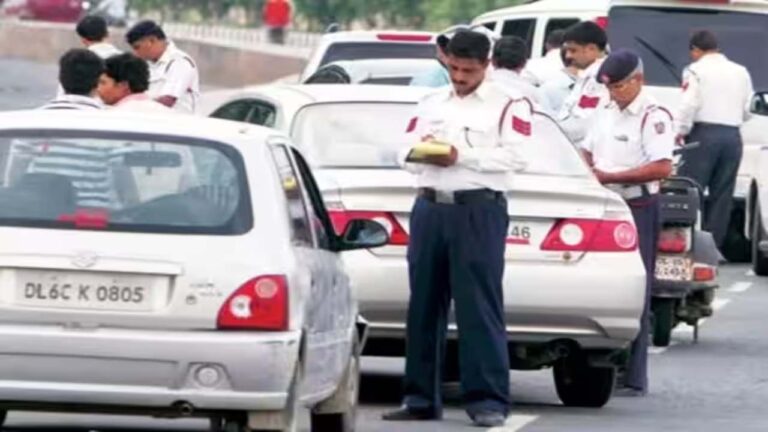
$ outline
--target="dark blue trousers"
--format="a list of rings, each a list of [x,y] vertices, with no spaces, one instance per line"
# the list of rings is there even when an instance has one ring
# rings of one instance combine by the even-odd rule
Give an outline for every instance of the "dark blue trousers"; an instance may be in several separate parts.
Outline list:
[[[640,332],[632,345],[626,373],[626,385],[639,390],[648,390],[648,374],[647,369],[650,326],[650,309],[652,290],[654,280],[657,251],[657,241],[660,229],[660,211],[658,197],[628,201],[638,232],[639,248],[647,273],[645,303],[642,315]]]
[[[722,248],[729,226],[738,171],[741,163],[743,151],[743,144],[739,128],[735,127],[711,124],[696,123],[687,138],[687,142],[699,142],[701,146],[688,150],[683,156],[684,165],[679,168],[679,175],[690,178],[698,182],[703,189],[708,189],[706,200],[702,200],[703,206],[703,221],[702,225],[705,231],[711,232],[718,247]]]
[[[437,413],[442,413],[441,374],[451,297],[454,301],[459,337],[459,356],[462,388],[467,411],[470,416],[482,411],[508,412],[510,403],[509,363],[504,315],[502,283],[506,235],[509,222],[506,201],[502,199],[469,204],[438,204],[418,197],[411,214],[408,256],[411,293],[407,321],[405,396],[404,404],[412,408],[433,409]]]

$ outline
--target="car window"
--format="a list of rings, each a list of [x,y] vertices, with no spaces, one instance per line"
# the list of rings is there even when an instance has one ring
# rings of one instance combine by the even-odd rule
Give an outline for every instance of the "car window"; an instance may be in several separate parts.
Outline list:
[[[325,249],[330,249],[332,239],[335,233],[322,196],[320,190],[308,165],[301,154],[294,150],[293,155],[308,196],[314,222],[312,227],[318,240],[319,247]]]
[[[270,148],[278,172],[280,183],[285,194],[293,244],[310,247],[314,246],[312,227],[313,220],[308,213],[305,198],[305,194],[302,188],[302,183],[298,174],[290,158],[288,149],[283,145],[275,145]]]
[[[768,44],[753,44],[757,40],[762,40],[768,29],[768,15],[712,9],[641,7],[615,7],[610,10],[608,31],[609,45],[616,47],[620,46],[635,50],[642,56],[644,63],[644,76],[646,84],[654,86],[680,86],[682,70],[690,63],[688,44],[691,33],[696,29],[709,29],[717,35],[721,51],[732,60],[743,65],[749,70],[756,88],[766,88],[768,84]]]
[[[495,31],[497,23],[494,21],[490,22],[482,23],[481,25],[492,31]]]
[[[502,36],[516,36],[521,38],[526,41],[529,50],[528,55],[530,56],[533,43],[533,39],[535,27],[536,19],[517,19],[515,20],[508,20],[504,22],[502,29]]]
[[[544,40],[546,41],[549,36],[553,32],[557,30],[562,30],[566,29],[581,21],[577,18],[554,18],[549,20],[546,25],[545,32]],[[546,43],[542,50],[542,55],[546,53]]]
[[[252,108],[250,101],[246,100],[240,100],[231,102],[217,109],[210,117],[223,119],[243,122],[247,120]]]
[[[343,60],[384,59],[431,59],[435,58],[436,52],[436,46],[431,43],[393,43],[371,42],[349,42],[347,43],[336,43],[330,46],[324,55],[318,68],[330,63]]]
[[[66,229],[83,228],[154,233],[241,234],[251,228],[251,214],[242,158],[234,148],[222,144],[188,139],[146,135],[110,134],[87,132],[45,132],[0,134],[0,225]]]
[[[275,106],[266,102],[253,100],[252,105],[252,110],[248,119],[249,122],[253,124],[268,127],[272,127],[275,125],[276,117],[276,110]]]

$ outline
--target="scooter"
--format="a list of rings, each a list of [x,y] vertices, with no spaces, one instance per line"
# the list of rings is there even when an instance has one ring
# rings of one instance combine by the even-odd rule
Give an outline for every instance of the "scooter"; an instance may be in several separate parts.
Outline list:
[[[661,223],[651,305],[652,317],[652,337],[653,345],[659,347],[670,346],[672,331],[682,322],[694,328],[693,337],[695,344],[699,338],[699,325],[702,320],[713,315],[713,303],[716,291],[719,287],[717,279],[720,254],[711,233],[700,229],[701,187],[691,179],[675,175],[681,165],[677,163],[672,177],[662,182],[660,195]],[[675,150],[676,157],[699,144],[693,143]]]

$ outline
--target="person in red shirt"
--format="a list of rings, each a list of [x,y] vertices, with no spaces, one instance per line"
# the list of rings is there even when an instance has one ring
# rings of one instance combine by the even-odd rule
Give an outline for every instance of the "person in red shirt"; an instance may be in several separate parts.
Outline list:
[[[285,39],[285,33],[286,27],[291,23],[292,7],[289,0],[267,0],[264,5],[263,18],[265,24],[269,30],[269,38],[272,43],[283,44]]]

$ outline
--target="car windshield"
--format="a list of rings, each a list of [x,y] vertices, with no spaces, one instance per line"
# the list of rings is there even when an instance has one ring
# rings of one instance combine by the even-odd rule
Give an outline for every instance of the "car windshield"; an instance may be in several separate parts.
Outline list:
[[[334,62],[346,60],[389,59],[434,59],[436,56],[436,46],[431,43],[396,43],[374,42],[344,42],[342,43],[335,43],[330,46],[323,57],[319,66],[321,67]]]
[[[690,63],[688,42],[692,31],[696,29],[709,29],[717,35],[721,51],[731,59],[745,66],[750,72],[756,88],[765,88],[768,83],[768,45],[756,44],[768,31],[768,14],[761,14],[716,10],[683,8],[629,7],[613,7],[610,12],[608,34],[611,47],[623,47],[633,49],[643,57],[645,78],[648,84],[654,86],[680,86],[682,70]]]
[[[162,137],[64,132],[0,133],[0,225],[51,228],[71,228],[164,233],[237,234],[250,228],[250,215],[241,158],[233,148],[224,145],[193,140],[170,139]]]
[[[405,130],[416,106],[409,103],[328,103],[308,106],[299,112],[293,125],[292,135],[313,165],[322,168],[399,169],[397,155],[400,150],[414,144],[407,141]],[[518,149],[519,155],[525,163],[524,173],[566,176],[587,176],[589,172],[576,150],[551,118],[537,113],[534,117],[532,142]]]

